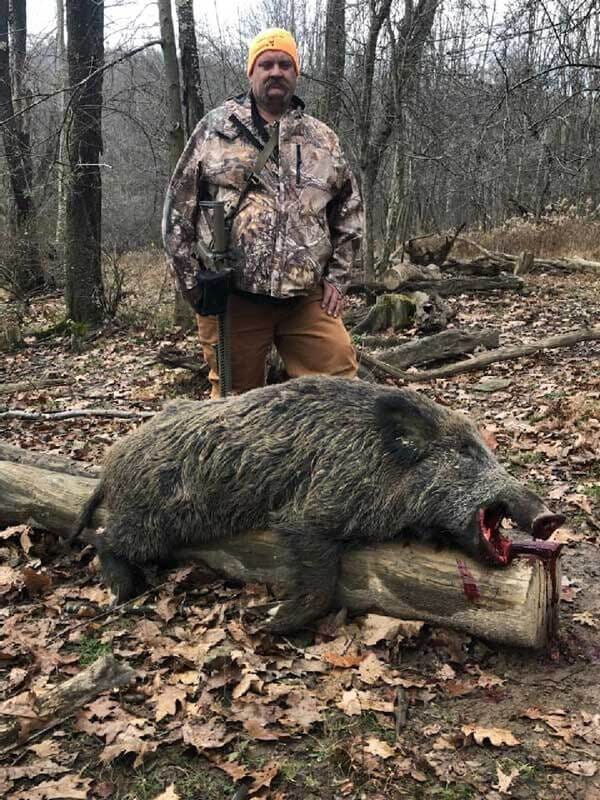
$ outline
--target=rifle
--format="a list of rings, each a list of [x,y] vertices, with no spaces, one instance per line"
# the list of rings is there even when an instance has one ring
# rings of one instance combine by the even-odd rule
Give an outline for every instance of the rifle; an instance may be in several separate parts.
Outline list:
[[[233,287],[233,269],[228,266],[229,245],[225,220],[224,201],[198,201],[199,211],[204,211],[212,226],[212,241],[210,247],[198,239],[195,244],[196,254],[201,264],[197,274],[198,286],[201,291],[201,301],[196,310],[202,316],[216,316],[218,321],[218,331],[217,358],[220,392],[222,398],[231,393],[232,385],[230,320],[227,312],[228,296]]]

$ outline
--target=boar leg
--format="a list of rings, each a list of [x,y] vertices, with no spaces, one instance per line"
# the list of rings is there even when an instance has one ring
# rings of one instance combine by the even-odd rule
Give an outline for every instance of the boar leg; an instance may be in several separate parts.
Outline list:
[[[290,633],[303,627],[327,613],[331,607],[335,594],[340,562],[340,548],[337,542],[325,539],[324,534],[298,529],[277,529],[285,537],[293,574],[293,585],[289,599],[283,602],[272,621],[266,624],[266,629],[277,634]]]

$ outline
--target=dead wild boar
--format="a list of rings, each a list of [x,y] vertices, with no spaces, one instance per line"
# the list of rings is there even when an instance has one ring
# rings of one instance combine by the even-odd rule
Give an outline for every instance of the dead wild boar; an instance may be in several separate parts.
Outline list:
[[[455,546],[478,559],[501,567],[510,561],[510,542],[499,530],[504,517],[537,538],[547,538],[564,520],[503,469],[470,420],[414,391],[372,385],[356,380],[309,376],[215,402],[176,401],[111,448],[98,487],[83,509],[74,536],[90,525],[95,508],[103,501],[110,514],[105,533],[94,536],[105,580],[121,603],[145,588],[140,565],[167,560],[176,549],[253,529],[272,528],[285,538],[295,581],[290,594],[268,626],[273,632],[290,632],[327,613],[334,598],[341,552],[349,546],[406,538]]]

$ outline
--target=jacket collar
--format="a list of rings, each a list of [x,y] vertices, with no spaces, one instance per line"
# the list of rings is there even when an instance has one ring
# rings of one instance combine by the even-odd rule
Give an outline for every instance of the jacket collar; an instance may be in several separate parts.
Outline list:
[[[229,118],[232,114],[247,128],[255,132],[259,137],[261,132],[254,119],[253,111],[254,101],[250,91],[246,93],[228,98],[225,102],[226,115],[221,128],[222,132],[229,137],[236,135],[238,132],[235,125],[231,122]],[[301,98],[294,95],[291,102],[290,109],[284,114],[282,119],[290,117],[297,119],[302,116],[305,105]]]

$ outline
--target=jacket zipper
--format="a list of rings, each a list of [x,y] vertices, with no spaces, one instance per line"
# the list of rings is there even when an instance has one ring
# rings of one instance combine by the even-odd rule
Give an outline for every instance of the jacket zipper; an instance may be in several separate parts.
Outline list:
[[[300,186],[301,182],[301,167],[302,163],[301,152],[301,144],[297,143],[296,146],[296,187]]]

